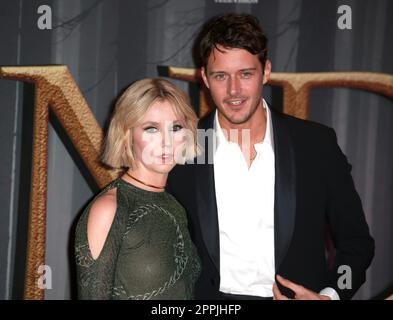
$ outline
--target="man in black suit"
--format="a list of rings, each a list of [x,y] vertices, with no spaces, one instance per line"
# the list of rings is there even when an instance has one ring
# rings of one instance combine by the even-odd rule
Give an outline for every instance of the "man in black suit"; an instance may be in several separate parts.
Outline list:
[[[210,92],[217,109],[200,122],[202,154],[195,163],[175,167],[169,177],[169,190],[187,210],[191,235],[202,260],[202,273],[196,287],[196,299],[305,299],[309,300],[350,299],[365,280],[365,274],[374,254],[374,246],[350,172],[351,166],[337,144],[335,131],[322,125],[285,115],[269,107],[262,97],[263,86],[269,79],[271,64],[267,57],[267,39],[253,16],[246,14],[227,14],[212,19],[203,29],[199,38],[202,78]],[[325,246],[326,225],[328,226],[336,251],[333,265],[328,267]]]

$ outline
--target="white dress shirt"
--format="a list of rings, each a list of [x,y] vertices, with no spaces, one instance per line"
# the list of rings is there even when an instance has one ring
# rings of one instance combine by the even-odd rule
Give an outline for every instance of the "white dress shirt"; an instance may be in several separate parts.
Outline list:
[[[271,113],[264,99],[263,106],[266,111],[267,119],[264,140],[254,145],[257,154],[250,167],[248,167],[246,160],[238,144],[227,140],[219,123],[217,110],[215,117],[214,127],[217,139],[217,145],[214,155],[214,173],[218,215],[220,250],[220,291],[226,293],[269,297],[273,296],[272,287],[275,280],[274,220],[275,159]],[[335,290],[331,288],[326,288],[319,293],[329,296],[333,300],[339,299]]]
[[[254,144],[257,154],[249,169],[245,158],[238,144],[227,140],[219,123],[217,111],[215,119],[215,127],[217,138],[217,147],[214,157],[214,167],[215,185],[218,214],[220,249],[220,291],[227,293],[271,297],[275,274],[274,245],[274,204],[275,162],[273,146],[272,128],[270,111],[263,100],[267,116],[267,122],[264,141]]]

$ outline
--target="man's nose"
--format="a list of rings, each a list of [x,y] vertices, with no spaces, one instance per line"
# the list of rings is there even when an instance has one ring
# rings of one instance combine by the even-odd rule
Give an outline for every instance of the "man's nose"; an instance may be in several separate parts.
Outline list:
[[[230,77],[228,81],[228,92],[231,96],[235,96],[239,94],[240,92],[240,85],[239,80],[235,77]]]

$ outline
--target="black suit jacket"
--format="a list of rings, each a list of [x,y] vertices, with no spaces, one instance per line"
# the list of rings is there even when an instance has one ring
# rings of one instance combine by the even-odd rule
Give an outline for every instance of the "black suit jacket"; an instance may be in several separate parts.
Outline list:
[[[369,232],[362,208],[361,201],[357,193],[350,173],[351,167],[338,145],[334,130],[317,123],[298,119],[278,112],[270,107],[272,120],[275,155],[275,203],[274,207],[275,235],[275,262],[276,272],[290,280],[316,292],[326,287],[332,287],[337,291],[341,299],[350,299],[365,280],[365,273],[374,255],[374,242]],[[196,286],[195,293],[197,299],[219,299],[220,265],[219,231],[216,201],[213,164],[207,162],[209,144],[206,140],[204,151],[201,157],[205,159],[205,164],[177,165],[169,175],[168,189],[187,210],[189,229],[202,261],[202,272]],[[336,253],[333,266],[328,267],[326,258],[325,239],[327,224],[336,249]],[[351,288],[340,289],[338,284],[341,276],[345,275],[349,276],[348,269],[338,269],[342,265],[351,267],[351,282],[340,281]],[[215,111],[200,122],[200,129],[213,129]],[[291,291],[279,286],[283,293],[291,297]]]

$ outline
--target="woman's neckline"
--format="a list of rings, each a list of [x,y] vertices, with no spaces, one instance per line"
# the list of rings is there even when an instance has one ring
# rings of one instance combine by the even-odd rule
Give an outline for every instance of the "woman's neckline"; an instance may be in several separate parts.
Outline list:
[[[119,180],[126,185],[131,187],[139,191],[145,192],[149,194],[159,194],[157,195],[165,194],[166,192],[165,188],[163,191],[156,191],[148,190],[138,186],[131,182],[126,180],[121,176],[116,180]]]

